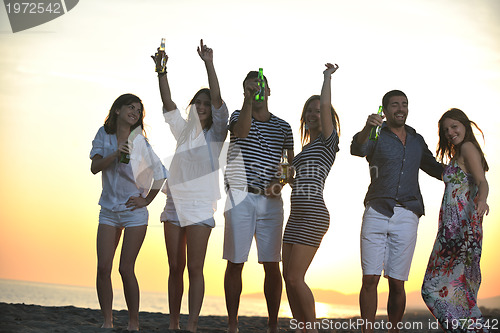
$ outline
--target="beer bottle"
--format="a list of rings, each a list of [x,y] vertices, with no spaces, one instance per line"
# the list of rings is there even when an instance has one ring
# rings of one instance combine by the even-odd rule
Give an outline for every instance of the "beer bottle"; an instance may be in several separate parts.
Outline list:
[[[121,163],[128,164],[130,161],[130,154],[128,153],[120,152],[120,158],[119,162]]]
[[[285,185],[288,181],[289,175],[289,169],[290,165],[289,164],[287,151],[285,148],[282,152],[281,161],[279,166],[280,172],[279,181],[281,185]]]
[[[373,126],[370,132],[369,139],[375,141],[377,140],[381,129],[381,126]],[[383,112],[383,106],[380,106],[377,113],[378,115],[382,116]]]
[[[165,38],[163,38],[162,37],[161,42],[159,49],[159,52],[161,52],[161,60],[159,64],[157,64],[156,71],[158,73],[162,74],[166,72],[166,66],[167,60],[166,62],[165,45]]]
[[[264,101],[265,95],[265,82],[262,68],[259,68],[258,78],[259,80],[258,84],[260,88],[259,92],[255,95],[255,100],[258,101]]]

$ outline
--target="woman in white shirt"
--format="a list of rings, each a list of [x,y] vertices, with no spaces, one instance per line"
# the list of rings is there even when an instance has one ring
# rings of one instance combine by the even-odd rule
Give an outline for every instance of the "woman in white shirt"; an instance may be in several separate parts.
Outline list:
[[[102,192],[99,202],[101,206],[97,239],[97,251],[98,263],[96,284],[99,301],[104,318],[103,328],[113,328],[112,306],[113,294],[111,279],[111,272],[114,255],[123,230],[125,228],[119,267],[129,314],[128,330],[139,330],[139,286],[134,272],[135,262],[145,236],[148,222],[148,212],[146,207],[154,199],[167,176],[167,172],[147,141],[143,128],[144,109],[142,102],[137,96],[130,94],[123,94],[115,100],[102,127],[98,131],[92,143],[91,158],[91,170],[93,174],[102,173]]]
[[[170,167],[171,177],[166,185],[167,201],[161,220],[164,224],[164,230],[169,266],[168,292],[170,315],[169,329],[179,329],[180,309],[183,291],[183,274],[187,262],[189,278],[189,316],[187,330],[195,333],[204,295],[204,283],[203,268],[209,236],[215,224],[213,216],[216,209],[217,200],[220,199],[218,159],[227,134],[228,109],[221,97],[219,85],[213,62],[213,51],[205,45],[201,39],[198,53],[206,67],[210,89],[200,89],[190,102],[187,120],[182,117],[178,108],[172,100],[166,72],[158,74],[164,116],[177,142],[176,150]],[[153,58],[158,69],[162,54],[168,59],[164,51],[158,51]]]

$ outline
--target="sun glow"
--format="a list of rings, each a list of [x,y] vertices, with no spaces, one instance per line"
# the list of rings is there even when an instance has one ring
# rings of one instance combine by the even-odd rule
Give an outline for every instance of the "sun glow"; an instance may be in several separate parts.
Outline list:
[[[231,111],[242,107],[242,80],[249,70],[263,67],[271,88],[270,111],[290,123],[294,132],[296,154],[300,150],[299,121],[302,105],[309,96],[320,92],[324,62],[336,62],[340,67],[332,79],[332,99],[341,121],[340,150],[326,183],[324,196],[331,215],[330,227],[307,273],[310,289],[339,290],[346,294],[358,294],[361,283],[359,240],[364,195],[370,181],[366,160],[349,155],[349,145],[353,135],[363,127],[369,113],[376,112],[383,94],[392,89],[402,89],[409,97],[409,124],[422,134],[432,152],[437,145],[437,122],[442,113],[453,106],[464,110],[483,130],[485,137],[484,149],[490,168],[487,177],[490,187],[490,215],[484,219],[481,298],[498,296],[500,215],[494,203],[500,201],[500,161],[494,140],[500,124],[500,103],[499,32],[498,1],[492,0],[471,3],[446,0],[438,4],[428,0],[404,2],[394,0],[350,2],[314,0],[306,1],[254,1],[250,4],[224,0],[183,2],[154,0],[125,4],[119,0],[97,1],[88,0],[58,19],[24,32],[11,34],[5,11],[1,11],[0,95],[3,107],[0,113],[0,138],[2,155],[0,229],[0,278],[89,286],[94,286],[96,269],[95,244],[101,187],[100,175],[91,175],[89,155],[92,140],[114,99],[122,93],[131,92],[141,97],[145,105],[148,136],[155,150],[163,157],[171,156],[175,146],[161,113],[161,102],[150,56],[165,36],[168,57],[168,72],[173,98],[179,107],[184,107],[200,86],[207,86],[205,69],[196,52],[200,37],[212,48],[223,98]],[[149,208],[150,216],[148,232],[137,262],[137,275],[143,290],[166,292],[168,265],[159,216],[166,199],[161,192]],[[407,292],[419,292],[436,233],[443,184],[421,173],[420,182],[427,213],[420,221],[418,241],[407,287]],[[205,270],[207,295],[222,296],[225,262],[222,258],[224,194],[207,251]],[[263,269],[257,262],[254,247],[243,271],[243,294],[262,293]],[[342,316],[342,307],[322,301],[316,303],[318,317]],[[257,9],[263,26],[246,24],[243,18]],[[115,287],[122,285],[117,271],[118,249],[113,275]],[[290,189],[283,194],[285,213],[288,217]],[[378,290],[387,291],[387,282],[382,281]],[[291,316],[285,303],[281,315]]]

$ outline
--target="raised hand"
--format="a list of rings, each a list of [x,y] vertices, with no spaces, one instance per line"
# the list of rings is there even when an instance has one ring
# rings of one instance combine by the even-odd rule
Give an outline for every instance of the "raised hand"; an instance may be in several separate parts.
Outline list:
[[[324,65],[327,67],[323,73],[325,74],[323,75],[330,75],[330,76],[340,67],[336,64],[334,65],[330,63],[328,63]]]
[[[383,115],[381,116],[375,113],[368,116],[365,126],[370,128],[378,126],[382,126],[383,122],[383,119],[386,117]]]
[[[213,50],[205,45],[203,43],[203,39],[201,39],[200,41],[200,45],[201,46],[197,47],[197,51],[201,59],[205,62],[212,62],[213,60]]]
[[[165,67],[168,60],[168,55],[166,55],[165,51],[161,50],[159,49],[161,48],[157,48],[157,51],[154,56],[152,55],[151,57],[155,63],[155,68],[156,66],[157,71],[162,68],[162,60],[164,56],[165,65]]]

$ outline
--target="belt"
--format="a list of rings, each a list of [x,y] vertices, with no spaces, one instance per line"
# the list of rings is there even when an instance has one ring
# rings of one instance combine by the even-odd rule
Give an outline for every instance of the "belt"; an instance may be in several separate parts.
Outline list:
[[[236,189],[242,191],[259,195],[265,195],[265,190],[263,190],[257,187],[247,185],[246,187],[241,186],[233,186],[229,188]]]
[[[265,190],[263,190],[259,188],[251,186],[247,186],[247,192],[259,195],[265,195]]]

